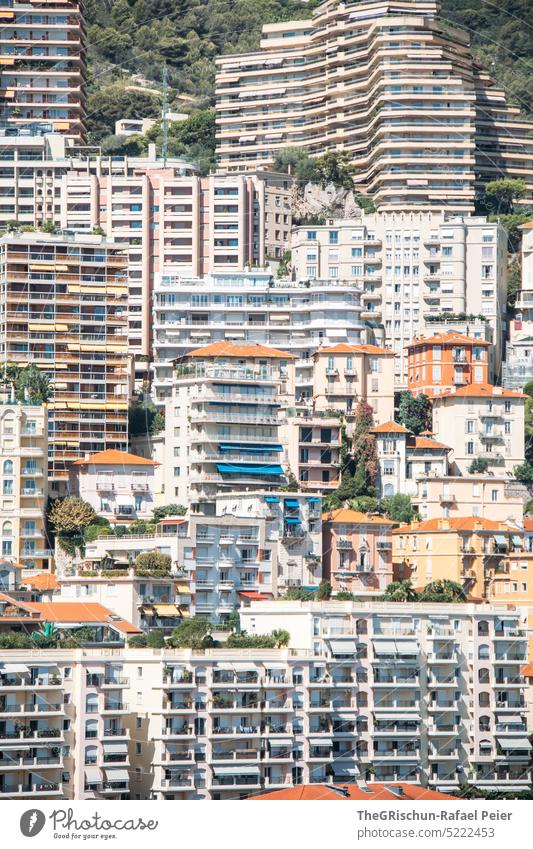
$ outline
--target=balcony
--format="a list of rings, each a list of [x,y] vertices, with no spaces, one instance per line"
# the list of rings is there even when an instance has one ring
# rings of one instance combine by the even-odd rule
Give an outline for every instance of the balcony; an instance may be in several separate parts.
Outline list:
[[[344,550],[352,550],[353,546],[351,540],[347,539],[341,539],[337,540],[336,545],[337,549]]]

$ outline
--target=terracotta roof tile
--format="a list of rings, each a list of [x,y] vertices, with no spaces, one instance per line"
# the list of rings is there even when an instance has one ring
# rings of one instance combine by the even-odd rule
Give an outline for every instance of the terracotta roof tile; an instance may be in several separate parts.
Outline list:
[[[28,586],[36,590],[56,590],[60,588],[59,582],[54,574],[46,572],[39,572],[25,578],[21,579],[21,584]]]
[[[403,525],[395,529],[392,533],[409,533],[437,531],[472,531],[476,530],[500,532],[512,532],[516,534],[517,530],[511,528],[502,522],[491,521],[481,517],[459,517],[455,518],[435,518],[420,522],[415,522],[410,525]]]
[[[435,396],[431,401],[435,404],[441,399],[457,396],[458,397],[492,397],[497,398],[501,397],[508,398],[526,398],[527,396],[523,393],[488,384],[470,384],[459,388],[453,391],[449,390]]]
[[[369,783],[367,786],[368,790],[364,790],[356,784],[316,785],[301,785],[248,797],[248,801],[288,800],[327,801],[335,800],[344,801],[387,801],[440,800],[459,801],[456,797],[416,785],[396,783],[384,784]],[[394,792],[391,788],[398,788],[400,792]]]
[[[258,344],[254,345],[242,345],[234,344],[228,341],[220,341],[202,347],[190,352],[179,359],[210,357],[254,357],[286,359],[292,360],[297,358],[293,354]]]
[[[416,436],[408,443],[408,447],[417,449],[447,451],[451,451],[450,447],[431,438],[422,436]]]
[[[490,347],[490,343],[485,340],[472,337],[460,333],[448,332],[449,333],[438,334],[428,337],[422,337],[413,339],[405,348],[412,348],[423,347],[427,345],[452,344],[456,344],[477,346],[480,345]]]
[[[115,614],[110,610],[99,603],[91,602],[26,602],[24,605],[27,610],[39,613],[42,620],[49,622],[76,623],[82,624],[93,623],[111,624],[118,630],[124,633],[138,634],[142,632],[133,625]]]
[[[368,354],[395,357],[396,355],[393,351],[377,346],[369,344],[356,345],[352,345],[345,343],[340,343],[334,346],[320,348],[316,351],[316,355],[325,353],[330,354],[337,353],[341,354],[344,353],[348,354],[353,353],[366,353]]]
[[[91,465],[134,465],[157,466],[160,464],[150,459],[115,449],[107,449],[90,455],[87,459],[81,458],[70,464],[74,466]]]
[[[393,421],[390,421],[379,425],[371,429],[371,432],[376,433],[398,433],[409,434],[410,431],[402,425]]]

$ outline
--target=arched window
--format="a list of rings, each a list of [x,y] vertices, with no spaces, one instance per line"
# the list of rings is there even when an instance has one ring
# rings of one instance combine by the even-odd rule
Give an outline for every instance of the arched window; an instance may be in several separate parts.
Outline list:
[[[365,569],[369,562],[369,551],[367,546],[363,546],[359,549],[358,556],[358,563],[361,568]]]
[[[490,650],[489,645],[485,644],[481,644],[478,648],[478,659],[489,659],[490,655]]]
[[[479,718],[479,730],[483,732],[486,732],[490,731],[490,717],[484,715]]]
[[[8,475],[14,474],[13,473],[13,461],[8,459],[4,461],[3,466],[3,474]]]
[[[356,623],[356,634],[360,635],[364,635],[367,634],[368,630],[367,623],[366,619],[359,619]]]
[[[489,625],[488,621],[483,620],[478,622],[478,635],[481,636],[487,636],[489,633]]]
[[[2,423],[2,427],[4,435],[13,435],[15,431],[15,418],[10,414],[6,414],[3,418]]]
[[[86,746],[85,751],[85,765],[93,765],[97,763],[97,746],[93,745],[89,745],[91,746]]]
[[[383,490],[384,496],[385,497],[390,497],[394,495],[394,485],[391,483],[386,483]]]
[[[98,713],[98,694],[94,693],[88,693],[86,696],[86,702],[85,713]]]
[[[478,671],[478,683],[489,684],[490,682],[490,670],[487,668],[480,668]]]
[[[481,692],[478,696],[478,703],[480,707],[490,707],[490,694],[486,692]]]
[[[492,744],[490,740],[486,739],[482,739],[479,744],[479,754],[482,756],[491,756],[492,752]]]
[[[86,721],[85,726],[85,738],[96,738],[98,733],[98,721],[95,719],[91,719]]]
[[[2,537],[12,537],[13,533],[12,523],[9,521],[5,521],[2,526]]]

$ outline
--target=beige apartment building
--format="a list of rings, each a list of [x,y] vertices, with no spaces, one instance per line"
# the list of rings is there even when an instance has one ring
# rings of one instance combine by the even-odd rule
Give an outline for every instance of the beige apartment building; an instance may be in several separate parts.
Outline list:
[[[215,173],[206,177],[199,177],[195,165],[178,158],[169,158],[165,166],[152,144],[144,157],[110,157],[101,155],[98,149],[74,148],[69,139],[52,132],[52,127],[33,127],[13,136],[0,133],[2,148],[0,226],[16,219],[21,225],[37,226],[50,219],[60,228],[90,233],[96,227],[123,248],[128,260],[128,346],[137,358],[136,369],[138,382],[147,377],[147,366],[144,359],[152,354],[152,297],[155,279],[171,277],[201,278],[212,272],[244,271],[246,267],[262,267],[269,262],[276,264],[290,246],[292,177],[262,171],[246,174]]]
[[[436,212],[408,213],[362,213],[355,220],[332,220],[323,225],[299,226],[292,233],[292,261],[297,277],[304,279],[325,278],[359,283],[363,286],[361,318],[371,325],[383,327],[386,346],[396,353],[395,374],[397,386],[407,387],[408,367],[407,345],[417,337],[432,336],[437,328],[435,322],[460,320],[463,324],[466,316],[472,316],[472,321],[487,323],[492,329],[493,354],[490,372],[500,375],[503,337],[506,326],[507,257],[507,233],[500,224],[488,222],[484,217],[454,216]],[[455,324],[450,324],[447,331],[458,329]]]
[[[76,0],[50,0],[44,2],[17,0],[3,0],[0,4],[0,117],[2,124],[8,127],[28,127],[35,123],[48,124],[54,132],[61,133],[78,142],[84,141],[86,114],[86,30],[83,3]]]
[[[234,799],[295,784],[333,784],[353,780],[410,782],[442,790],[456,790],[464,780],[488,790],[499,786],[514,792],[529,787],[531,745],[527,739],[525,689],[519,670],[527,658],[526,613],[503,604],[471,605],[394,605],[379,603],[253,602],[240,613],[247,632],[260,635],[281,627],[291,634],[290,648],[279,649],[211,649],[207,651],[88,647],[82,650],[50,650],[40,660],[28,651],[5,651],[0,674],[1,719],[0,796],[6,799]]]
[[[510,522],[519,525],[523,522],[524,505],[529,499],[527,488],[521,485],[508,476],[495,471],[489,475],[435,475],[421,473],[416,479],[417,491],[413,498],[422,520],[445,518],[456,518],[464,516],[482,517],[491,521]]]
[[[98,236],[47,235],[42,233],[4,235],[0,240],[0,351],[3,360],[22,366],[32,364],[43,370],[50,380],[52,396],[48,405],[48,430],[49,480],[53,494],[66,490],[69,463],[89,453],[110,448],[127,449],[128,402],[130,397],[131,371],[127,342],[127,293],[126,260],[117,247]]]
[[[0,523],[2,588],[6,589],[4,570],[14,568],[20,579],[20,570],[41,570],[49,568],[51,552],[47,541],[45,519],[47,506],[48,478],[47,470],[48,460],[47,412],[46,406],[25,404],[5,400],[0,403],[0,468],[2,477],[1,490],[1,518]]]
[[[513,479],[515,467],[524,462],[524,395],[498,386],[474,384],[457,388],[452,391],[433,398],[433,429],[435,438],[446,442],[453,452],[450,458],[451,472],[465,476],[474,458],[486,460],[490,472],[504,474]]]
[[[337,410],[345,415],[348,421],[355,411],[358,403],[363,401],[372,407],[376,424],[388,421],[394,416],[394,365],[395,355],[392,351],[373,345],[350,345],[342,343],[331,347],[321,347],[314,355],[313,404],[315,411]]]
[[[528,185],[529,203],[533,189],[531,125],[520,119],[519,110],[507,106],[504,93],[496,88],[471,51],[468,34],[440,20],[440,2],[411,0],[401,2],[324,0],[307,19],[264,25],[259,52],[221,56],[217,61],[217,140],[220,165],[235,171],[270,165],[278,151],[289,146],[302,147],[315,156],[331,150],[346,150],[351,153],[357,188],[373,196],[378,208],[409,209],[445,208],[458,212],[473,212],[475,191],[485,181],[501,177],[522,178]]]

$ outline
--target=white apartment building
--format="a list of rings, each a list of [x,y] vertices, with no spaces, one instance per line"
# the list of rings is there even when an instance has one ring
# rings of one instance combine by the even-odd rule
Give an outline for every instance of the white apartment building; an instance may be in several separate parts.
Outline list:
[[[448,475],[448,455],[451,449],[442,443],[428,436],[417,436],[395,421],[389,421],[377,426],[372,431],[375,437],[379,469],[376,485],[379,497],[389,497],[400,493],[416,497],[418,490],[418,478],[424,475],[434,475],[440,477]]]
[[[524,395],[498,386],[471,384],[433,398],[433,430],[436,439],[444,442],[454,451],[450,457],[451,470],[453,474],[465,475],[475,457],[488,462],[488,470],[513,478],[515,467],[524,462]]]
[[[220,342],[197,349],[179,360],[176,369],[172,397],[167,399],[165,407],[165,496],[167,501],[190,505],[193,512],[214,513],[213,505],[217,494],[225,489],[279,488],[285,481],[285,469],[283,465],[283,446],[280,441],[281,410],[294,400],[294,359],[293,354],[259,345],[242,345]]]
[[[505,475],[497,474],[467,474],[463,476],[434,474],[430,472],[421,474],[416,478],[417,491],[412,500],[417,506],[422,521],[439,518],[481,517],[490,521],[507,522],[516,525],[523,524],[524,505],[529,499],[527,488]]]
[[[433,335],[438,319],[462,320],[471,316],[483,316],[492,327],[494,348],[494,373],[499,376],[505,323],[507,272],[507,234],[501,225],[489,222],[483,217],[455,216],[433,212],[409,213],[364,213],[356,220],[333,220],[322,226],[300,226],[293,231],[292,260],[297,277],[311,279],[324,277],[363,285],[361,319],[384,326],[384,344],[396,353],[396,381],[399,386],[407,386],[407,357],[405,346],[415,337]]]
[[[48,482],[47,406],[24,404],[3,399],[0,403],[0,434],[1,510],[0,530],[1,550],[0,574],[3,582],[11,568],[21,566],[26,570],[40,570],[48,568],[51,554],[46,536],[45,517],[47,506]]]
[[[345,0],[324,0],[304,19],[265,24],[258,51],[222,56],[217,60],[217,147],[221,165],[236,171],[273,162],[278,151],[295,146],[315,156],[340,149],[350,153],[357,189],[374,197],[378,208],[407,209],[447,208],[461,212],[473,211],[475,194],[485,181],[506,177],[524,178],[529,190],[527,204],[533,188],[531,127],[516,108],[508,107],[504,92],[497,87],[472,52],[469,34],[440,19],[440,3],[433,0]]]
[[[520,228],[522,232],[521,253],[521,286],[515,304],[515,317],[509,322],[510,332],[506,347],[505,361],[503,365],[503,384],[506,388],[521,390],[533,377],[533,222],[528,222]]]
[[[81,498],[92,506],[95,512],[112,523],[129,522],[133,520],[149,520],[153,519],[154,501],[154,472],[157,465],[155,461],[123,451],[110,449],[88,455],[73,462],[69,470],[69,492]]]
[[[527,735],[525,685],[519,671],[528,651],[523,612],[496,605],[392,605],[372,603],[253,603],[240,611],[242,623],[249,633],[265,633],[281,627],[291,631],[290,649],[211,649],[206,651],[131,649],[51,650],[38,659],[27,650],[5,651],[0,670],[1,719],[0,796],[5,798],[118,799],[230,799],[300,783],[409,781],[445,791],[456,789],[463,780],[485,789],[524,790],[530,786],[530,744]]]
[[[320,496],[307,493],[265,490],[254,492],[230,492],[219,495],[216,501],[217,517],[231,517],[235,523],[240,517],[251,516],[260,517],[266,520],[266,537],[275,544],[277,570],[272,579],[274,596],[291,588],[317,588],[322,580],[322,500]]]
[[[157,275],[154,290],[153,388],[155,400],[160,400],[169,394],[172,375],[172,361],[198,347],[212,342],[227,341],[239,344],[256,344],[267,345],[291,352],[296,358],[296,396],[301,399],[312,397],[313,369],[312,356],[319,347],[342,342],[352,344],[374,341],[375,334],[381,339],[379,328],[373,333],[361,318],[362,308],[361,299],[362,287],[355,282],[342,282],[331,279],[314,279],[300,282],[274,279],[271,270],[254,269],[246,272],[227,271],[210,274],[203,278],[189,278],[167,274]]]

